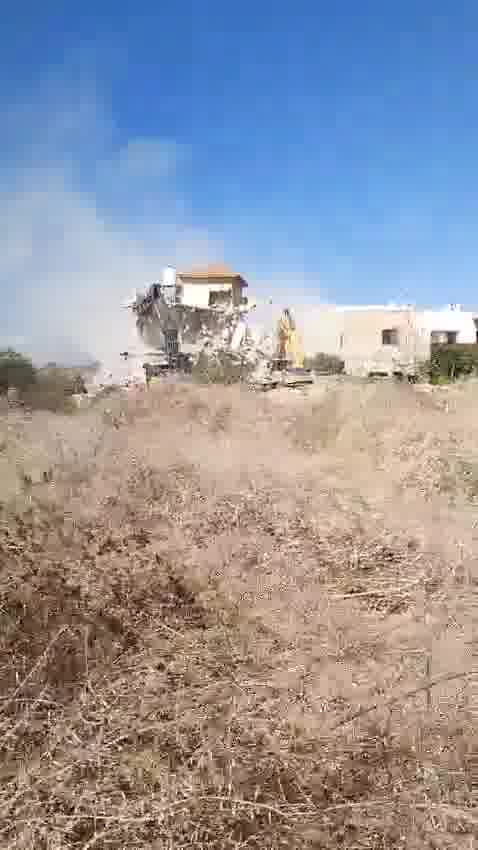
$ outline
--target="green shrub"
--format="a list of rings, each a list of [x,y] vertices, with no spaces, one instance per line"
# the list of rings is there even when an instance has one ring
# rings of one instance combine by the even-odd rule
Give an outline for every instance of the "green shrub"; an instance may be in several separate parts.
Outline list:
[[[442,344],[436,344],[432,346],[430,365],[430,379],[432,383],[441,383],[458,379],[458,378],[469,377],[478,373],[478,344],[454,344],[450,345]]]
[[[313,356],[305,359],[305,367],[314,371],[320,374],[333,375],[342,374],[344,371],[344,361],[339,357],[334,355],[330,355],[322,352],[318,352]]]
[[[28,387],[32,386],[36,382],[37,376],[37,371],[28,357],[10,348],[0,351],[0,393],[6,393],[9,388],[15,388],[21,393]]]

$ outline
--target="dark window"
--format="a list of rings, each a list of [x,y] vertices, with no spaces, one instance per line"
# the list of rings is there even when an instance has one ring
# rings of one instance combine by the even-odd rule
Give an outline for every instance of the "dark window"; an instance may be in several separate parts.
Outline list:
[[[223,306],[227,305],[231,302],[232,298],[232,290],[221,290],[219,291],[211,291],[209,294],[209,306]]]
[[[391,329],[386,329],[382,330],[382,345],[398,346],[399,342],[399,336],[398,331],[395,327]]]
[[[177,329],[171,329],[165,331],[165,345],[167,354],[174,355],[178,353],[178,333]]]
[[[458,335],[458,333],[454,331],[431,331],[431,340],[432,344],[440,344],[451,345],[456,344]]]

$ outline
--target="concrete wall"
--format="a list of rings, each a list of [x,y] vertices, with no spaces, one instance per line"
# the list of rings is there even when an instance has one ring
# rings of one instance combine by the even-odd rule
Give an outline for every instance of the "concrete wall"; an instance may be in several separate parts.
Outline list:
[[[177,284],[182,287],[182,303],[192,306],[201,307],[208,307],[209,303],[209,294],[212,292],[230,292],[234,306],[239,306],[241,300],[243,288],[239,281],[233,281],[230,279],[214,279],[201,281],[180,277]]]
[[[302,308],[295,311],[298,327],[302,335],[306,354],[311,355],[321,352],[338,356],[344,360],[346,373],[356,375],[365,375],[371,372],[392,372],[429,358],[432,331],[456,331],[458,343],[472,343],[476,341],[476,327],[472,313],[458,310],[446,309],[433,311],[376,306],[346,308],[325,305],[308,310]],[[396,330],[398,338],[396,346],[383,344],[382,330]]]
[[[476,343],[476,328],[472,312],[449,309],[442,310],[428,310],[420,312],[417,319],[419,330],[422,336],[426,335],[430,336],[433,331],[453,332],[457,332],[457,343]]]
[[[413,310],[390,309],[385,307],[345,308],[324,305],[310,310],[301,308],[294,311],[299,331],[302,336],[304,350],[309,357],[319,352],[337,356],[344,360],[346,373],[359,375],[367,374],[371,371],[394,371],[402,361],[408,361],[414,356],[416,344],[415,314]],[[382,331],[387,329],[397,329],[399,345],[382,345]]]
[[[192,306],[203,307],[207,307],[209,302],[209,296],[210,288],[209,284],[185,282],[181,281],[182,293],[181,302]]]
[[[165,349],[167,331],[176,331],[180,350],[186,353],[195,354],[204,346],[205,334],[217,339],[221,338],[222,333],[229,327],[231,320],[231,314],[225,311],[215,310],[187,305],[169,305],[162,301],[158,301],[152,307],[147,316],[143,316],[138,327],[139,338],[146,347]]]
[[[293,306],[293,313],[302,342],[304,353],[308,356],[312,356],[319,352],[330,354],[340,355],[340,339],[344,329],[344,322],[343,313],[333,306],[326,305],[318,307]],[[273,333],[280,314],[278,310],[273,327]]]
[[[375,308],[368,310],[344,310],[343,334],[339,354],[345,362],[345,371],[350,374],[366,375],[372,372],[384,372],[391,373],[413,363],[417,355],[416,315],[414,310],[397,310]],[[396,344],[387,344],[383,338],[383,332],[388,330],[395,332],[397,339]]]

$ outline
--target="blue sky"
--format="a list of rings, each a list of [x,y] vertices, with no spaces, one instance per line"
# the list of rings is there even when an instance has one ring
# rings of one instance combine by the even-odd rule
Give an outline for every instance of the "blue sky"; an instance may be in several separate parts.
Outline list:
[[[0,103],[0,216],[2,220],[0,283],[9,305],[0,322],[0,332],[24,339],[82,338],[90,349],[103,336],[111,301],[159,276],[162,263],[224,259],[244,273],[259,294],[306,303],[323,299],[345,303],[408,300],[426,304],[476,303],[478,196],[476,159],[478,148],[478,7],[470,2],[387,2],[338,3],[216,2],[85,2],[75,5],[46,0],[42,3],[10,4],[2,11]]]

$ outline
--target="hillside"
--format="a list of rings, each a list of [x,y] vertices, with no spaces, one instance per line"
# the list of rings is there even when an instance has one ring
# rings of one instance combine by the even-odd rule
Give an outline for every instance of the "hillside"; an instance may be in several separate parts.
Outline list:
[[[111,399],[74,416],[12,414],[0,420],[0,497],[3,503],[0,531],[0,720],[1,726],[0,845],[11,850],[242,848],[381,848],[472,848],[478,833],[477,692],[476,637],[478,625],[476,511],[478,496],[477,389],[475,384],[424,395],[407,386],[345,384],[308,399],[285,394],[265,399],[231,388],[170,385]]]

